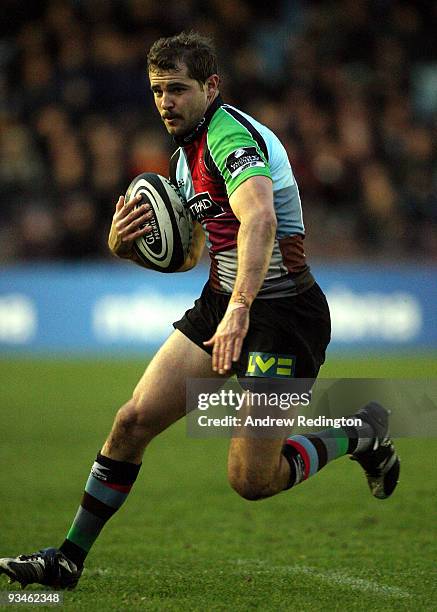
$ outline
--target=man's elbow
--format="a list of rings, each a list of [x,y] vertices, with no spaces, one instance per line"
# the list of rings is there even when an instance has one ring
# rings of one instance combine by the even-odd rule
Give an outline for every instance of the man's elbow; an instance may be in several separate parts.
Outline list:
[[[278,223],[277,222],[277,217],[273,211],[269,212],[263,213],[259,218],[257,223],[259,231],[261,231],[267,235],[275,235]]]
[[[276,236],[277,220],[275,213],[265,212],[263,211],[262,213],[246,215],[246,216],[240,219],[240,226],[242,231],[251,233],[255,232],[257,235],[261,235],[265,237]]]
[[[176,272],[184,272],[188,271],[192,269],[197,265],[198,261],[199,260],[191,256],[188,256],[185,261],[180,268],[177,269]]]

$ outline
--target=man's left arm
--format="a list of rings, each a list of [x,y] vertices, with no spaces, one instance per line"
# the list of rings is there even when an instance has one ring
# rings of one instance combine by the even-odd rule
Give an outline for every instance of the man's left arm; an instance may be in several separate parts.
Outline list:
[[[271,259],[277,224],[273,201],[273,191],[271,179],[265,176],[252,176],[242,183],[232,194],[229,199],[231,207],[240,224],[237,240],[238,262],[238,269],[234,287],[227,310],[213,337],[204,343],[207,346],[213,346],[212,361],[213,370],[223,374],[230,370],[233,361],[237,361],[241,353],[241,348],[249,326],[249,314],[251,305],[263,283]]]

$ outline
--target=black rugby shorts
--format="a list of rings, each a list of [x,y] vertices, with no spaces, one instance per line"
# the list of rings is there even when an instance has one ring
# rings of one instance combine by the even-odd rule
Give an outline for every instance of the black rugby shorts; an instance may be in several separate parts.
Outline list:
[[[255,299],[250,310],[250,326],[242,347],[241,355],[238,361],[233,363],[233,371],[238,377],[315,378],[325,359],[325,352],[330,340],[331,327],[329,309],[325,296],[318,284],[314,283],[310,289],[296,296],[270,299]],[[226,310],[231,295],[213,291],[207,283],[203,289],[202,294],[180,320],[172,325],[208,353],[212,354],[212,347],[204,347],[203,341],[210,339],[213,335]]]

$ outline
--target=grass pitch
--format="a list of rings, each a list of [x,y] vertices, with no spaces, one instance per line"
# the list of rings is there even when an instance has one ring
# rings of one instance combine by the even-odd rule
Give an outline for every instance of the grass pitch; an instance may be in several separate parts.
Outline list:
[[[246,502],[232,492],[226,481],[227,440],[188,440],[182,421],[155,440],[147,451],[141,474],[126,504],[108,524],[91,553],[77,591],[64,593],[64,610],[230,611],[269,610],[435,610],[437,605],[437,548],[435,506],[435,463],[437,440],[397,440],[402,462],[402,480],[394,497],[383,502],[371,498],[360,467],[343,457],[296,489],[260,502]],[[136,361],[43,361],[14,359],[0,361],[0,427],[1,555],[15,555],[62,542],[78,506],[90,466],[109,429],[116,409],[129,395],[145,364]],[[437,358],[424,356],[415,358],[381,358],[377,360],[330,360],[323,372],[323,376],[435,377]],[[0,591],[8,588],[6,578],[1,578]]]

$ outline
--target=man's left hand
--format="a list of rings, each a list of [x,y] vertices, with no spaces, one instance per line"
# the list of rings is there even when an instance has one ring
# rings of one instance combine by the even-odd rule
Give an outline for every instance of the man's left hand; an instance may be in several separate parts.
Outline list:
[[[215,333],[209,340],[204,342],[204,346],[213,346],[212,357],[212,370],[221,374],[225,374],[231,370],[232,363],[239,359],[243,342],[249,327],[249,309],[247,306],[235,307],[230,306],[224,315],[222,320],[219,324]]]

